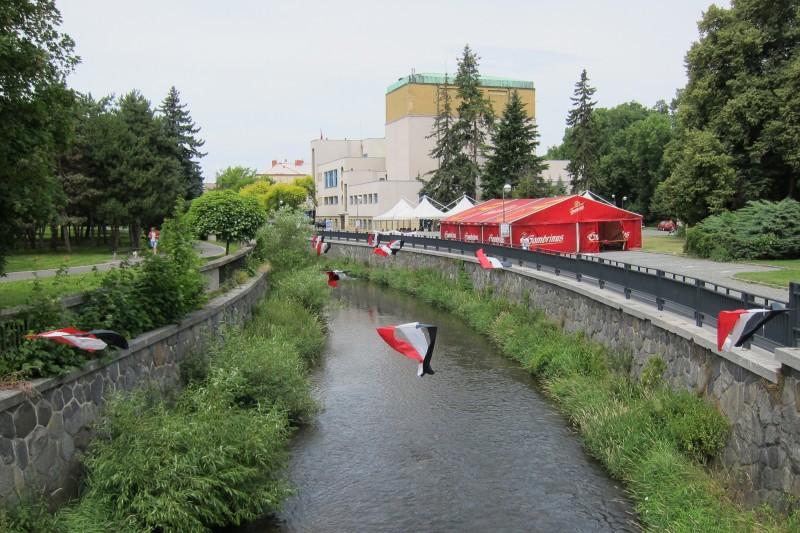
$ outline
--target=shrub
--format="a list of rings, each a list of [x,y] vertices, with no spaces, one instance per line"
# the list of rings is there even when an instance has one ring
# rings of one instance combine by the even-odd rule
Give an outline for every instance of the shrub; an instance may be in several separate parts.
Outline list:
[[[785,199],[779,202],[772,202],[763,200],[748,202],[744,208],[734,212],[728,212],[708,217],[686,232],[686,251],[691,254],[716,260],[765,259],[788,259],[800,257],[800,203],[790,199]]]
[[[111,509],[116,523],[132,523],[139,531],[205,531],[211,526],[237,524],[277,510],[280,502],[290,493],[285,477],[289,431],[286,413],[280,409],[265,409],[258,406],[248,411],[237,407],[236,398],[247,385],[241,373],[212,370],[204,385],[186,389],[172,410],[163,401],[142,390],[128,397],[116,396],[108,403],[109,414],[100,430],[106,438],[93,441],[86,463],[88,474],[87,487],[81,505],[91,511]]]
[[[724,447],[730,426],[728,421],[709,403],[687,391],[674,391],[664,388],[659,388],[648,403],[648,412],[655,424],[666,429],[667,433],[678,449],[688,457],[703,463],[718,456]]]

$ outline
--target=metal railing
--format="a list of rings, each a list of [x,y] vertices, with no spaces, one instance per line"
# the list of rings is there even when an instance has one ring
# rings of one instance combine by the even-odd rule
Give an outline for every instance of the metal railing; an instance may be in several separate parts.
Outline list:
[[[762,331],[753,337],[752,344],[773,352],[776,347],[798,347],[800,338],[800,282],[791,282],[787,301],[781,301],[757,294],[684,275],[588,255],[552,252],[540,250],[525,250],[482,243],[447,240],[431,236],[398,235],[390,237],[402,239],[404,252],[416,248],[472,256],[482,247],[485,253],[511,262],[515,265],[552,273],[622,294],[627,299],[633,299],[651,304],[660,311],[666,310],[694,320],[698,327],[708,326],[716,328],[719,311],[770,307],[775,304],[788,308],[789,312],[780,314],[765,325]],[[337,231],[324,231],[326,238],[366,243],[369,233],[357,233]]]

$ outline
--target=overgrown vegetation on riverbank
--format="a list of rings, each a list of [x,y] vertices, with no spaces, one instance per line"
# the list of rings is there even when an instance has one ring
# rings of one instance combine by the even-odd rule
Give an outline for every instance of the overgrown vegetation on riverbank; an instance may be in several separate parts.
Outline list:
[[[309,392],[308,368],[325,346],[325,324],[320,316],[330,296],[326,280],[308,249],[307,235],[297,231],[296,216],[288,214],[261,234],[255,253],[271,266],[268,296],[261,302],[248,326],[223,330],[219,338],[190,355],[180,366],[185,388],[166,396],[146,386],[132,395],[116,394],[109,399],[103,424],[98,427],[99,438],[92,443],[85,461],[86,477],[80,500],[50,516],[41,507],[28,502],[10,511],[0,510],[0,531],[72,533],[164,531],[181,532],[208,531],[217,526],[242,523],[275,512],[292,492],[287,476],[287,447],[293,426],[311,418],[320,408]]]
[[[436,270],[371,269],[362,264],[336,260],[335,267],[349,270],[353,276],[366,278],[405,291],[430,304],[453,313],[493,341],[505,355],[515,359],[539,379],[545,391],[576,426],[587,451],[602,462],[611,474],[626,483],[642,525],[648,530],[659,531],[749,532],[754,531],[786,532],[800,530],[800,512],[788,518],[763,507],[756,510],[744,510],[727,496],[723,481],[712,475],[706,466],[723,449],[728,423],[712,406],[690,393],[672,391],[662,384],[663,361],[654,358],[644,372],[641,384],[629,379],[630,358],[587,340],[580,334],[564,333],[546,319],[543,312],[493,297],[488,293],[477,294],[464,270],[456,283],[446,279]]]

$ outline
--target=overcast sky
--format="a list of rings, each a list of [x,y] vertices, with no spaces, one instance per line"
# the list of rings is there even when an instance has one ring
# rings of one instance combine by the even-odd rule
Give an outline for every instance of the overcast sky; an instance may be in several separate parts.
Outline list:
[[[385,136],[385,90],[399,78],[415,72],[454,73],[467,43],[478,57],[480,74],[535,82],[540,153],[561,142],[574,88],[585,68],[599,107],[611,107],[634,100],[650,108],[661,98],[669,102],[686,82],[684,56],[698,36],[697,23],[711,3],[729,8],[729,0],[482,0],[409,0],[387,3],[377,0],[313,0],[281,2],[265,0],[55,0],[64,21],[61,29],[73,38],[81,62],[68,81],[73,89],[99,97],[138,90],[156,108],[174,85],[204,138],[207,155],[201,161],[206,181],[213,181],[219,171],[236,164],[265,171],[273,160],[310,160],[310,141],[323,135],[330,139],[354,139]]]

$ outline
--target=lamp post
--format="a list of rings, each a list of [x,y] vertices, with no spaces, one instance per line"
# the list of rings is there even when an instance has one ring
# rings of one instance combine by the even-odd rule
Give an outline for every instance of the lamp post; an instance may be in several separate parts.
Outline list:
[[[627,199],[627,196],[623,196],[622,199],[622,201],[621,208],[624,209],[624,203]]]
[[[615,207],[616,205],[616,203],[615,194],[612,193],[611,195],[612,199],[612,203],[613,203]]]
[[[510,193],[512,186],[508,183],[503,186],[502,193],[502,214],[501,235],[503,239],[503,243],[505,243],[505,237],[509,234],[508,229],[505,222],[505,197],[506,193]]]

